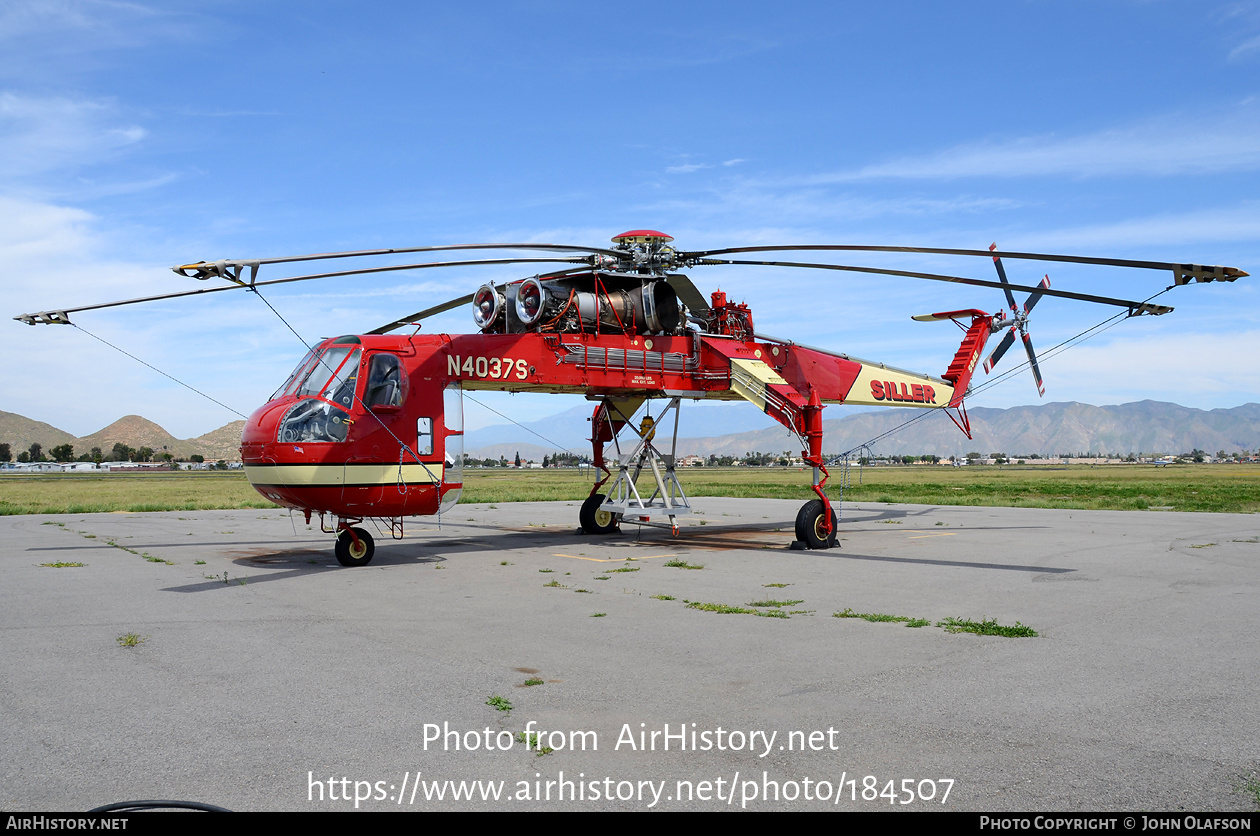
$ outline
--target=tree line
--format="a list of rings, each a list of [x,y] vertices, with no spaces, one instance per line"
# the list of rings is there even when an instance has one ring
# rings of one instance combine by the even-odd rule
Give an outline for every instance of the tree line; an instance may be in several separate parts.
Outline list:
[[[167,452],[158,453],[145,445],[135,449],[121,442],[115,443],[107,454],[101,447],[94,446],[87,452],[75,457],[73,444],[65,444],[54,446],[45,455],[42,444],[32,443],[28,449],[19,453],[16,458],[17,463],[29,463],[50,462],[67,463],[75,461],[99,464],[106,462],[164,462],[170,464],[186,461],[202,464],[205,460],[203,456],[194,454],[186,459]],[[9,462],[14,461],[10,443],[0,443],[0,462]]]

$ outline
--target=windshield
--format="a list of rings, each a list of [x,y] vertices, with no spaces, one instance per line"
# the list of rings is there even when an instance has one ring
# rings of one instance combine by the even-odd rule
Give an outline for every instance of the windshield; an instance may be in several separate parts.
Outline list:
[[[278,440],[282,442],[342,442],[346,440],[350,413],[355,397],[361,350],[359,346],[333,345],[320,352],[314,351],[304,359],[277,396],[294,395],[300,400],[287,410],[279,425]]]
[[[320,395],[348,407],[353,399],[353,388],[357,378],[360,350],[359,346],[335,345],[322,350],[316,348],[307,354],[282,386],[272,395],[272,400],[291,395],[301,398]],[[348,396],[350,400],[342,400]]]
[[[305,356],[285,382],[272,396],[270,400],[275,400],[291,393],[294,386],[304,380],[317,355],[317,350],[311,349]]]
[[[337,392],[347,380],[352,382],[356,377],[358,362],[359,348],[350,346],[332,346],[327,349],[312,367],[306,378],[294,393],[299,397],[306,397],[320,394],[327,391]]]

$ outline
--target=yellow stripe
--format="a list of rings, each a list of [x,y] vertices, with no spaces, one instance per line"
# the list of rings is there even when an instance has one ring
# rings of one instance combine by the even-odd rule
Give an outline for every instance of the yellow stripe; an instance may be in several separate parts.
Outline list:
[[[399,481],[399,465],[396,463],[374,464],[346,464],[345,484],[393,484]],[[429,483],[440,482],[443,476],[443,466],[440,462],[430,465],[412,463],[402,465],[402,481],[411,484],[425,482]]]
[[[295,464],[267,466],[245,465],[247,479],[254,485],[311,486],[325,486],[376,484],[396,484],[399,480],[399,467],[397,463],[373,463],[367,464]],[[411,484],[441,482],[444,473],[443,464],[437,463],[428,465],[413,463],[402,465],[402,481]]]
[[[554,553],[553,556],[582,560],[594,562],[621,562],[645,560],[666,557],[673,557],[678,556],[675,554],[669,554],[627,558],[612,558],[604,559],[570,555],[559,553]]]
[[[944,406],[948,404],[953,394],[953,388],[946,380],[863,363],[860,372],[844,402],[848,404],[865,404],[882,406],[927,408]],[[906,393],[912,395],[914,385],[929,385],[933,391],[933,399],[921,401],[905,400],[895,400],[886,393],[884,399],[878,400],[874,397],[871,381],[878,381],[882,384],[891,382],[900,398],[903,383]]]
[[[245,466],[246,475],[251,484],[278,485],[341,485],[344,481],[345,464],[336,465],[307,465]]]
[[[763,361],[738,358],[732,358],[731,362],[732,366],[736,367],[752,376],[763,383],[770,384],[786,385],[787,381]]]
[[[786,384],[785,380],[766,364],[762,361],[732,358],[731,389],[763,411],[766,409],[766,398],[767,384]]]

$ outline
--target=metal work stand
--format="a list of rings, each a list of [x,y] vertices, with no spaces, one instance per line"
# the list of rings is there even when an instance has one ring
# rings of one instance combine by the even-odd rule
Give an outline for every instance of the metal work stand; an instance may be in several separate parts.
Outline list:
[[[605,500],[599,507],[599,511],[613,514],[625,522],[671,529],[676,536],[677,532],[676,516],[691,514],[691,507],[676,474],[676,449],[680,398],[674,397],[656,419],[645,418],[639,427],[626,423],[639,437],[639,441],[628,454],[623,454],[616,434],[612,439],[617,452],[618,472],[612,484],[608,487]],[[653,443],[659,423],[670,410],[674,410],[674,423],[669,454],[661,452]],[[641,495],[636,484],[645,467],[651,468],[656,488],[646,500]],[[651,521],[664,516],[669,517],[669,524]]]

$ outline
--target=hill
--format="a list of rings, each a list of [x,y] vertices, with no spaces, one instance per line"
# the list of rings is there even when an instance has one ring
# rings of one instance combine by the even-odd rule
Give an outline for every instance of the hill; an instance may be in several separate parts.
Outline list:
[[[225,460],[230,461],[239,459],[239,448],[243,431],[245,424],[245,420],[237,420],[186,442],[198,447],[198,452],[208,460]]]
[[[1146,401],[1119,405],[1097,406],[1072,402],[1000,409],[976,408],[969,411],[973,436],[969,441],[941,412],[904,409],[861,411],[824,421],[825,451],[835,454],[869,443],[875,455],[964,455],[968,452],[1052,455],[1092,452],[1118,454],[1176,454],[1197,449],[1230,452],[1260,449],[1260,404],[1252,403],[1226,409],[1201,410],[1170,403]],[[97,446],[107,453],[118,441],[133,448],[146,447],[185,459],[197,453],[209,460],[236,460],[244,421],[236,421],[196,438],[180,440],[142,416],[129,415],[90,435],[79,439],[50,425],[12,413],[0,412],[0,442],[9,443],[14,458],[33,443],[41,443],[46,454],[54,446],[70,443],[78,456]],[[683,406],[678,454],[741,456],[748,452],[798,452],[800,444],[793,436],[747,404]],[[540,461],[545,454],[565,449],[583,455],[590,452],[588,419],[591,408],[585,405],[524,426],[498,425],[471,431],[465,436],[465,451],[479,458],[506,456]],[[694,427],[727,432],[723,434],[681,437]],[[764,427],[735,432],[731,429],[751,426]],[[543,440],[528,429],[544,434]]]
[[[0,412],[0,442],[10,444],[12,455],[15,461],[19,452],[26,450],[34,443],[39,443],[46,452],[55,446],[68,443],[78,445],[79,440],[72,435],[45,423],[14,413]]]
[[[969,411],[973,439],[968,439],[943,414],[901,409],[867,412],[824,421],[824,449],[830,453],[839,453],[869,442],[876,455],[964,455],[968,452],[1052,455],[1078,452],[1172,454],[1196,449],[1231,452],[1260,449],[1260,403],[1207,411],[1167,403],[1146,401],[1103,407],[1071,402],[1001,409],[977,408]],[[679,455],[695,454],[740,455],[750,451],[795,451],[799,444],[785,429],[772,428],[761,431],[709,438],[679,439]]]
[[[939,411],[900,409],[860,411],[824,420],[825,451],[836,454],[870,442],[876,455],[964,455],[968,452],[1052,455],[1077,452],[1144,453],[1181,453],[1197,448],[1210,452],[1260,449],[1260,403],[1225,409],[1201,410],[1168,403],[1144,401],[1101,407],[1071,402],[1001,409],[976,408],[969,411],[973,437],[969,440]],[[750,451],[770,452],[797,451],[801,444],[786,430],[747,404],[693,406],[683,405],[678,454],[741,456]],[[589,424],[578,412],[591,410],[585,407],[525,425],[574,452],[589,453]],[[477,430],[466,437],[466,443],[475,437],[477,449],[488,449],[497,443],[520,443],[523,457],[528,443],[546,444],[517,425],[498,425]],[[723,428],[741,426],[762,428],[722,433]],[[719,431],[701,436],[693,433],[698,427]],[[839,411],[831,406],[824,415]]]
[[[107,455],[117,442],[133,448],[149,447],[159,454],[170,453],[177,458],[187,459],[193,455],[201,455],[210,461],[239,459],[239,444],[244,421],[235,421],[211,432],[193,439],[180,440],[155,423],[137,415],[127,415],[96,432],[80,438],[50,425],[14,413],[0,412],[0,442],[9,443],[13,460],[33,443],[40,443],[46,457],[54,446],[71,443],[76,458],[98,446]]]
[[[138,415],[127,415],[104,428],[88,436],[79,439],[75,445],[76,453],[83,453],[93,447],[99,447],[107,454],[117,442],[134,448],[148,447],[159,453],[169,452],[177,456],[185,456],[190,454],[176,448],[186,446],[160,426]]]

